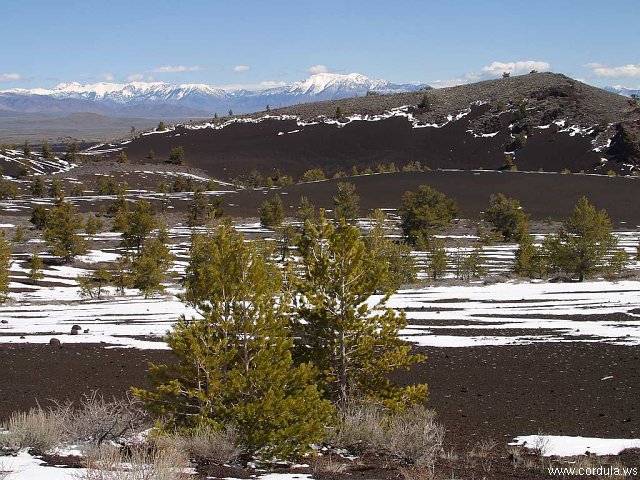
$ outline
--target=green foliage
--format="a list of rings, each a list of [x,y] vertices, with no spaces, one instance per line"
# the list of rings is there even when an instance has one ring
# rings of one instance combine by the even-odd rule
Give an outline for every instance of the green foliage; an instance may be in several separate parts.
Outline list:
[[[128,156],[124,150],[122,150],[118,155],[118,163],[123,164],[128,164],[129,162]]]
[[[23,145],[23,153],[25,158],[28,159],[30,158],[32,151],[27,140],[26,139]]]
[[[260,225],[265,228],[274,227],[281,225],[284,219],[284,207],[281,199],[279,195],[275,195],[271,200],[267,200],[263,202],[260,208]]]
[[[558,230],[556,234],[547,238],[544,245],[548,253],[550,266],[553,271],[561,271],[578,277],[581,282],[585,277],[589,277],[605,272],[609,266],[607,257],[615,253],[618,248],[616,237],[612,233],[612,224],[605,210],[597,211],[584,195],[578,201],[570,217]]]
[[[94,215],[89,215],[85,223],[85,233],[90,236],[92,236],[102,231],[104,227],[102,220]]]
[[[343,219],[349,221],[354,221],[359,217],[360,213],[359,197],[355,192],[356,188],[354,184],[347,182],[339,182],[337,186],[338,192],[333,198],[334,210],[334,219],[338,221]]]
[[[35,197],[44,197],[45,193],[46,186],[44,180],[42,176],[37,176],[32,182],[30,188],[31,194]]]
[[[386,276],[382,279],[378,288],[382,293],[393,292],[400,288],[402,285],[415,282],[417,275],[417,269],[409,247],[405,244],[397,243],[388,237],[392,233],[385,225],[386,215],[380,210],[376,210],[370,218],[373,222],[373,226],[363,238],[366,247],[369,254],[382,261],[386,262],[387,266]]]
[[[170,150],[169,156],[167,162],[171,164],[180,165],[184,164],[185,158],[184,146],[178,146],[174,147]]]
[[[75,184],[74,184],[71,190],[70,195],[72,197],[80,197],[84,195],[84,190],[82,184],[77,183]]]
[[[164,290],[162,283],[166,278],[168,272],[173,262],[174,257],[167,245],[167,237],[166,232],[162,226],[155,238],[145,238],[141,251],[133,257],[131,268],[132,278],[132,286],[137,289],[147,298],[158,293],[162,293]]]
[[[188,226],[197,226],[204,225],[209,217],[210,213],[208,200],[207,196],[202,193],[201,187],[197,187],[194,192],[193,197],[188,207]]]
[[[87,249],[87,244],[84,238],[79,235],[77,231],[83,228],[83,220],[78,211],[72,204],[64,201],[59,201],[51,211],[47,217],[44,233],[44,239],[50,247],[51,254],[61,257],[66,263],[71,260],[76,256],[86,253]]]
[[[23,242],[25,238],[25,230],[23,226],[19,225],[17,225],[14,232],[13,242],[17,244]]]
[[[99,195],[120,195],[125,193],[127,187],[126,183],[120,183],[116,181],[114,177],[108,176],[101,176],[98,180],[97,187],[97,191]]]
[[[319,168],[316,168],[305,171],[302,178],[302,182],[310,182],[324,180],[327,179],[323,170]]]
[[[46,159],[52,159],[53,157],[53,153],[49,144],[46,140],[42,146],[42,156]]]
[[[203,319],[180,319],[166,338],[177,360],[172,365],[152,365],[150,372],[154,386],[152,390],[133,389],[134,394],[141,399],[147,410],[162,420],[163,430],[188,432],[203,429],[222,430],[229,425],[238,432],[239,442],[249,454],[260,453],[263,457],[296,458],[310,451],[310,443],[322,441],[325,425],[332,420],[333,409],[330,403],[324,400],[314,383],[316,372],[310,364],[295,365],[291,356],[292,340],[288,327],[287,310],[291,300],[283,296],[281,274],[256,248],[228,225],[223,225],[207,236],[193,235],[190,262],[186,272],[184,301],[202,313]]]
[[[315,206],[310,202],[306,196],[301,196],[299,203],[297,207],[295,215],[296,221],[300,222],[303,229],[306,221],[314,221],[315,218],[317,218],[317,212]]]
[[[419,355],[411,355],[411,346],[398,337],[398,332],[407,326],[406,316],[384,306],[387,296],[373,309],[366,303],[372,295],[380,290],[388,275],[388,264],[386,260],[370,253],[359,230],[343,220],[336,226],[322,215],[315,224],[308,222],[299,244],[303,265],[303,276],[298,285],[299,303],[295,318],[300,335],[298,354],[303,361],[310,361],[321,370],[323,390],[332,398],[342,403],[353,397],[360,396],[377,400],[392,408],[400,408],[425,401],[428,393],[426,384],[401,387],[391,382],[389,374],[398,369],[406,369],[425,359]]]
[[[298,230],[292,224],[287,224],[280,227],[276,230],[276,243],[277,253],[279,254],[281,262],[286,262],[291,252],[292,247],[294,247],[298,240],[299,236]]]
[[[448,263],[448,257],[443,240],[436,238],[432,238],[428,243],[426,250],[428,254],[428,258],[426,266],[426,271],[430,278],[434,280],[439,280],[446,274]]]
[[[155,160],[155,154],[154,150],[150,149],[147,154],[146,157],[147,159],[152,161]]]
[[[11,244],[5,238],[4,232],[0,232],[0,304],[4,303],[8,297],[9,291],[9,280],[10,268],[12,261],[12,255]]]
[[[37,284],[38,280],[44,277],[43,271],[44,267],[44,263],[40,255],[38,250],[34,248],[27,262],[27,264],[29,271],[27,274],[28,279],[34,284]]]
[[[76,280],[80,289],[80,294],[82,298],[98,299],[102,298],[103,289],[111,282],[111,273],[106,269],[102,267],[94,271],[89,272],[85,274],[77,276]]]
[[[472,278],[479,278],[486,275],[487,271],[483,264],[484,260],[481,245],[476,245],[469,251],[459,246],[457,246],[452,258],[457,278],[464,280],[469,280]]]
[[[15,183],[9,180],[4,180],[0,175],[0,200],[15,199],[18,195],[18,189]]]
[[[339,119],[342,118],[343,114],[342,110],[340,106],[339,105],[336,109],[334,117],[335,119]]]
[[[150,202],[139,200],[135,202],[133,210],[124,214],[127,220],[123,222],[122,239],[121,246],[127,249],[133,249],[137,255],[140,253],[143,245],[151,233],[158,225],[151,207]]]
[[[430,98],[428,94],[425,93],[422,98],[420,102],[418,103],[418,107],[419,109],[423,109],[429,111],[432,109],[432,103]]]
[[[64,156],[64,160],[69,162],[73,162],[76,160],[77,148],[77,143],[73,141],[67,144],[67,149]]]
[[[451,198],[429,186],[422,185],[415,191],[407,191],[403,196],[399,212],[401,219],[401,227],[405,236],[410,243],[415,244],[421,237],[428,239],[437,232],[443,231],[450,223],[453,218],[459,215],[460,211],[455,201]]]
[[[133,278],[131,270],[132,266],[130,256],[122,255],[115,260],[110,266],[109,272],[112,284],[120,295],[124,295],[126,289],[131,287],[133,284]]]
[[[264,177],[262,175],[258,170],[254,169],[249,173],[248,185],[249,187],[256,188],[263,185],[264,181]]]
[[[51,181],[48,193],[49,197],[57,199],[63,196],[64,194],[61,181],[57,178],[54,177]]]
[[[499,233],[505,241],[515,240],[519,241],[519,234],[526,229],[526,225],[528,221],[528,216],[521,207],[520,202],[516,199],[506,197],[504,194],[490,195],[489,207],[484,216],[485,220],[491,224],[493,232]]]
[[[42,205],[36,205],[33,210],[30,218],[30,222],[34,225],[37,230],[42,230],[46,227],[49,216],[49,211]]]
[[[167,128],[166,124],[162,121],[160,121],[156,129],[158,131],[165,131]]]

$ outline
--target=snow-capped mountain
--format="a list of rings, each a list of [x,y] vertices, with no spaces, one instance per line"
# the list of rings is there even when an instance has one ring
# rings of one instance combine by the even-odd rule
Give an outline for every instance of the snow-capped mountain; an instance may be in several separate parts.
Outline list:
[[[603,88],[610,92],[617,93],[621,95],[629,97],[636,96],[640,96],[640,89],[634,89],[617,85],[619,86],[608,86]]]
[[[230,108],[236,113],[244,113],[261,110],[267,105],[273,108],[305,102],[345,98],[366,95],[369,91],[381,94],[417,91],[427,85],[395,84],[382,80],[372,79],[360,74],[337,74],[321,73],[290,85],[260,90],[226,90],[203,84],[170,84],[157,82],[107,83],[86,84],[72,83],[62,83],[51,89],[15,89],[0,91],[0,112],[27,113],[63,113],[86,112],[123,116],[160,116],[173,115],[206,116],[216,113],[226,113]]]

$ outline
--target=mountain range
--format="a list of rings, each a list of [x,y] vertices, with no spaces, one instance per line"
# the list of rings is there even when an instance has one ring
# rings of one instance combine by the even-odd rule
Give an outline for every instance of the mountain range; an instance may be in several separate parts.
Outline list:
[[[628,97],[636,96],[640,96],[640,88],[634,89],[622,86],[608,86],[603,88],[610,92],[619,94]]]
[[[290,85],[254,90],[227,90],[204,84],[171,84],[158,82],[106,83],[87,84],[71,83],[62,83],[53,88],[15,89],[0,91],[0,115],[31,114],[66,115],[71,113],[86,112],[110,116],[159,118],[168,117],[206,117],[214,114],[225,115],[231,110],[236,114],[247,113],[297,104],[325,100],[331,100],[376,94],[386,94],[416,91],[431,88],[423,84],[395,84],[385,80],[371,79],[358,73],[342,74],[320,73]]]

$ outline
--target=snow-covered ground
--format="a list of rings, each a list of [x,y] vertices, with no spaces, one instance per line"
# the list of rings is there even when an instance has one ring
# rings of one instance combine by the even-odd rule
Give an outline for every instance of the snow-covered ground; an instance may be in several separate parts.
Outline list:
[[[595,455],[618,455],[622,450],[634,448],[640,448],[640,439],[630,439],[598,438],[562,436],[544,435],[530,435],[516,437],[509,445],[519,445],[539,451],[544,456],[575,456],[588,454]]]

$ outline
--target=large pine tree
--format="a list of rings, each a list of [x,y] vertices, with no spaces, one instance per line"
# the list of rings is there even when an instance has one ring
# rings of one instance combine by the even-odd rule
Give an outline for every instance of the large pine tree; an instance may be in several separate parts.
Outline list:
[[[316,370],[309,364],[294,365],[291,352],[293,342],[288,328],[287,311],[290,301],[282,294],[280,273],[252,243],[248,243],[228,225],[223,225],[207,236],[193,235],[190,262],[186,272],[184,301],[199,310],[203,319],[180,319],[166,339],[178,361],[173,365],[152,365],[151,372],[155,387],[151,390],[134,389],[134,393],[143,401],[149,411],[164,419],[164,428],[188,431],[204,427],[219,429],[227,425],[235,427],[247,452],[284,457],[296,457],[308,451],[311,443],[322,439],[325,425],[332,416],[332,405],[323,399],[315,384]]]
[[[374,309],[368,303],[372,295],[379,291],[388,278],[388,264],[385,258],[368,250],[359,230],[342,220],[337,227],[322,215],[316,224],[308,221],[299,246],[303,261],[304,274],[299,286],[300,304],[297,313],[297,327],[301,335],[299,351],[302,359],[311,361],[322,371],[325,390],[340,403],[346,403],[350,398],[362,396],[378,400],[393,408],[399,408],[427,401],[427,385],[400,387],[389,380],[388,374],[398,369],[405,369],[423,360],[424,356],[411,354],[411,346],[398,337],[399,331],[407,326],[406,316],[384,306],[386,295]]]

